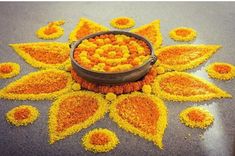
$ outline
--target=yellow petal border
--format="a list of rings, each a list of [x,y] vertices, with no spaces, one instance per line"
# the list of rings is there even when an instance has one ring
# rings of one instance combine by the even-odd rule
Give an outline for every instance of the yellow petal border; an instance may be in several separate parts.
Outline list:
[[[122,17],[113,18],[110,22],[110,25],[115,28],[120,29],[127,29],[133,27],[135,24],[135,20],[132,18],[122,16]],[[127,24],[123,25],[117,24],[116,21],[121,19],[127,19],[129,22]]]
[[[64,71],[55,69],[45,69],[47,70],[43,70],[35,72],[30,73],[11,83],[7,86],[4,88],[0,90],[0,99],[3,98],[3,99],[20,100],[46,100],[44,99],[50,100],[54,99],[61,95],[70,91],[71,91],[71,86],[73,82],[72,78],[70,74]],[[65,88],[62,89],[58,91],[51,93],[33,94],[19,94],[7,93],[7,89],[12,87],[17,84],[26,79],[29,77],[37,75],[41,73],[46,73],[49,72],[55,72],[63,74],[65,74],[68,79],[68,81]]]
[[[181,44],[179,45],[172,45],[163,47],[155,51],[155,53],[157,56],[163,51],[173,47],[183,47],[187,46],[188,47],[195,47],[206,48],[210,48],[210,52],[206,53],[204,56],[199,58],[192,61],[189,61],[189,63],[182,65],[170,65],[162,63],[160,60],[157,60],[157,64],[164,68],[165,70],[169,71],[173,70],[178,71],[183,71],[185,70],[194,68],[198,66],[210,58],[216,51],[222,47],[223,46],[217,45],[193,45],[185,44]]]
[[[194,40],[197,36],[197,34],[196,30],[191,28],[185,27],[176,27],[178,28],[173,28],[175,29],[170,30],[169,35],[170,38],[176,41],[185,41],[185,42]],[[177,35],[176,32],[176,31],[180,29],[185,29],[191,32],[190,33],[189,35],[185,37]]]
[[[97,121],[104,117],[104,116],[108,110],[108,107],[107,102],[104,98],[102,94],[99,94],[88,91],[78,91],[76,92],[71,92],[60,97],[54,102],[50,108],[49,113],[49,118],[48,122],[49,130],[49,143],[52,144],[59,140],[63,139],[68,136],[80,131],[88,127],[93,124]],[[85,95],[91,96],[97,99],[99,107],[95,114],[89,118],[81,124],[76,124],[60,133],[56,132],[57,120],[56,114],[57,116],[59,109],[59,107],[60,103],[65,99],[71,96],[76,96],[76,95],[80,96]]]
[[[160,99],[155,96],[151,95],[149,95],[137,92],[134,92],[130,94],[125,94],[121,95],[116,99],[118,100],[113,101],[110,107],[110,118],[119,125],[119,127],[124,129],[128,132],[130,132],[134,134],[144,138],[148,140],[149,141],[153,141],[155,145],[156,145],[161,149],[163,149],[163,145],[162,140],[164,133],[165,129],[167,126],[167,112],[168,114],[167,108],[164,104],[164,102]],[[134,97],[132,96],[142,96],[147,97],[152,99],[160,111],[158,112],[162,113],[160,115],[156,127],[157,125],[157,134],[155,135],[147,134],[140,130],[136,128],[130,124],[126,121],[123,120],[118,114],[116,107],[118,104],[120,102],[126,98],[130,97]]]
[[[105,128],[98,128],[94,129],[85,134],[82,138],[82,143],[86,150],[87,150],[91,151],[95,153],[102,152],[107,152],[113,149],[117,146],[118,143],[119,145],[119,140],[114,132],[112,132],[112,131]],[[99,132],[106,134],[111,140],[107,143],[109,144],[101,145],[94,145],[90,143],[90,139],[92,135],[92,134],[97,133],[101,133]]]
[[[2,65],[10,65],[12,67],[12,71],[11,72],[6,74],[0,73],[0,79],[12,78],[13,77],[17,76],[20,72],[21,68],[20,70],[20,65],[16,63],[12,62],[2,62],[4,63],[0,63],[0,67]]]
[[[229,80],[234,78],[235,76],[235,66],[232,65],[232,64],[221,62],[215,62],[211,64],[206,67],[206,70],[208,74],[211,78],[213,78],[221,80]],[[231,69],[231,71],[225,74],[221,74],[217,72],[213,69],[215,65],[226,65],[230,67]]]
[[[213,98],[231,98],[232,96],[228,93],[222,90],[213,84],[203,79],[192,75],[188,73],[182,72],[178,72],[174,71],[176,72],[170,72],[157,76],[156,78],[152,84],[153,93],[163,99],[174,101],[187,101],[198,102],[212,99]],[[205,95],[197,95],[185,97],[186,96],[174,95],[170,94],[162,90],[159,84],[160,84],[161,81],[170,76],[176,76],[174,75],[184,76],[192,78],[202,82],[206,85],[212,88],[218,92],[217,94],[209,94],[209,93]]]

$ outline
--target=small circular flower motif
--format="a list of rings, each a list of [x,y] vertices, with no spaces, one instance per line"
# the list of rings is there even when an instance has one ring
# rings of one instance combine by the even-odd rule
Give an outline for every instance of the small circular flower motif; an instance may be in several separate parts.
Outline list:
[[[15,76],[19,74],[20,70],[20,65],[12,62],[7,62],[3,63],[0,63],[0,78],[5,78],[3,79],[7,78],[10,78]]]
[[[89,132],[83,136],[82,141],[82,143],[86,150],[87,150],[91,151],[95,153],[100,152],[107,152],[115,148],[119,142],[119,140],[114,132],[111,131],[107,129],[103,129],[99,128],[97,129],[95,129]]]
[[[229,80],[235,77],[235,67],[231,64],[219,62],[215,62],[215,63],[210,64],[206,69],[207,72],[210,77],[222,80]]]
[[[197,33],[194,29],[185,27],[177,27],[179,28],[172,29],[169,33],[170,38],[171,38],[176,41],[191,41],[195,39],[197,35]]]
[[[29,105],[22,105],[17,107],[16,107],[12,109],[8,112],[7,111],[6,117],[7,121],[12,124],[16,126],[25,126],[29,124],[34,122],[38,117],[39,116],[39,112],[38,112],[37,108],[34,107]]]
[[[36,33],[37,37],[43,39],[49,40],[51,39],[55,39],[61,37],[64,33],[64,29],[61,27],[59,27],[65,23],[65,22],[61,20],[62,21],[59,21],[49,22],[48,25],[42,27],[37,30]]]
[[[187,126],[193,128],[199,128],[204,129],[211,125],[214,120],[214,118],[212,114],[207,110],[201,107],[199,107],[193,106],[195,107],[190,107],[182,111],[179,116],[180,117],[180,121]]]
[[[115,28],[121,29],[125,29],[133,27],[135,24],[135,23],[134,19],[127,17],[117,17],[119,18],[115,18],[110,21],[110,25]]]

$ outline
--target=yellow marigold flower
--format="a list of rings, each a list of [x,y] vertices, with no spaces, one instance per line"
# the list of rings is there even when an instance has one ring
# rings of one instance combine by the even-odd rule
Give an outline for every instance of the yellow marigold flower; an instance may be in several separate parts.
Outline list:
[[[32,123],[38,118],[39,114],[38,109],[34,107],[29,105],[21,105],[12,109],[8,112],[7,111],[6,117],[7,121],[12,124],[16,126],[25,126]]]
[[[222,80],[229,80],[235,77],[235,66],[231,64],[220,62],[216,62],[211,64],[206,68],[206,70],[207,72],[210,77]]]
[[[113,27],[120,29],[125,29],[133,27],[135,24],[135,23],[134,19],[127,17],[117,17],[119,18],[115,18],[110,21],[110,25]]]
[[[165,73],[165,69],[163,67],[159,66],[160,67],[156,67],[156,70],[158,75],[163,74]]]
[[[115,148],[119,142],[119,140],[114,132],[111,131],[107,129],[98,128],[91,131],[84,135],[82,139],[82,143],[86,150],[87,150],[91,151],[95,153],[100,152],[107,152]]]
[[[60,26],[64,24],[64,21],[54,21],[56,22],[51,22],[47,25],[40,28],[36,31],[36,36],[39,38],[48,40],[53,39],[55,39],[61,37],[64,33],[64,29],[61,27]]]
[[[106,96],[106,100],[111,101],[115,100],[117,97],[117,95],[113,93],[107,93]]]
[[[11,78],[19,74],[20,70],[20,65],[16,63],[10,62],[3,62],[5,63],[0,63],[0,79],[3,78],[3,79],[7,78]]]
[[[77,91],[79,91],[81,89],[81,85],[78,83],[74,83],[72,86],[72,90]]]
[[[213,123],[214,119],[213,115],[207,110],[201,107],[193,106],[195,107],[190,107],[182,111],[179,116],[181,122],[187,126],[193,128],[199,128],[204,129],[206,128]]]
[[[143,93],[150,94],[151,94],[152,90],[151,86],[149,85],[144,85],[142,88]]]
[[[176,41],[191,41],[195,39],[197,35],[197,33],[194,29],[185,27],[177,27],[179,28],[172,29],[169,33],[170,38],[171,38]]]

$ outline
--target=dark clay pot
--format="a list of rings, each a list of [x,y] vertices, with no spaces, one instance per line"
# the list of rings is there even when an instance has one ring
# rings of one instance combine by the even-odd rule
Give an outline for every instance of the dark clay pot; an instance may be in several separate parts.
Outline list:
[[[93,34],[87,36],[75,42],[74,42],[70,45],[71,49],[70,56],[73,69],[75,70],[77,74],[88,81],[100,84],[119,84],[123,83],[136,81],[142,78],[149,70],[156,61],[157,59],[155,55],[151,44],[148,40],[143,37],[133,33],[122,31],[107,31],[105,32],[100,32]],[[133,68],[130,70],[118,72],[99,72],[90,70],[83,67],[75,61],[74,56],[74,52],[76,48],[83,40],[95,37],[96,36],[102,35],[105,34],[111,34],[118,35],[116,34],[131,36],[129,37],[134,37],[145,42],[149,47],[151,54],[150,58],[143,64],[140,66]]]

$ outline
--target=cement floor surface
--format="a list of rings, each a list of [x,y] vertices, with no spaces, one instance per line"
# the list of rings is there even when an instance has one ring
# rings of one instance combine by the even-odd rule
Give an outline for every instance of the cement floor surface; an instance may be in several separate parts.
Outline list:
[[[187,155],[230,156],[234,154],[235,142],[235,99],[212,100],[198,103],[187,102],[183,103],[164,101],[169,111],[168,118],[168,125],[163,139],[164,147],[162,151],[152,143],[121,129],[113,122],[107,116],[103,119],[86,129],[52,145],[48,145],[48,111],[52,101],[22,101],[0,100],[0,156],[38,156],[95,155],[92,153],[86,152],[81,145],[80,140],[83,135],[90,130],[97,127],[107,128],[113,130],[118,136],[121,142],[116,149],[108,153],[99,155],[114,155],[121,156],[128,155],[132,156],[163,155]],[[50,21],[64,19],[67,23],[64,25],[65,33],[61,38],[55,41],[66,42],[71,31],[74,28],[80,17],[86,17],[104,25],[109,27],[109,20],[118,16],[128,16],[133,17],[136,21],[136,27],[148,23],[155,19],[161,19],[161,31],[163,35],[163,45],[179,44],[168,38],[168,33],[170,29],[180,26],[186,26],[195,28],[198,32],[198,38],[192,43],[199,44],[220,44],[224,47],[210,59],[198,67],[187,72],[194,74],[214,83],[218,86],[235,96],[235,80],[225,81],[227,82],[210,79],[204,69],[209,63],[217,61],[222,61],[235,64],[235,46],[234,42],[235,26],[235,3],[221,2],[192,2],[188,3],[184,2],[65,2],[33,2],[29,3],[17,2],[0,2],[0,62],[11,61],[19,63],[22,69],[21,73],[17,77],[5,80],[0,80],[0,88],[28,73],[38,70],[32,67],[21,59],[8,45],[11,43],[36,42],[43,41],[35,37],[34,32],[40,27]],[[199,105],[209,109],[215,116],[215,121],[213,125],[206,130],[192,129],[186,127],[179,122],[178,115],[183,109],[193,105]],[[17,128],[8,124],[5,119],[5,113],[12,108],[21,104],[29,104],[38,108],[41,114],[38,120],[30,126]]]

